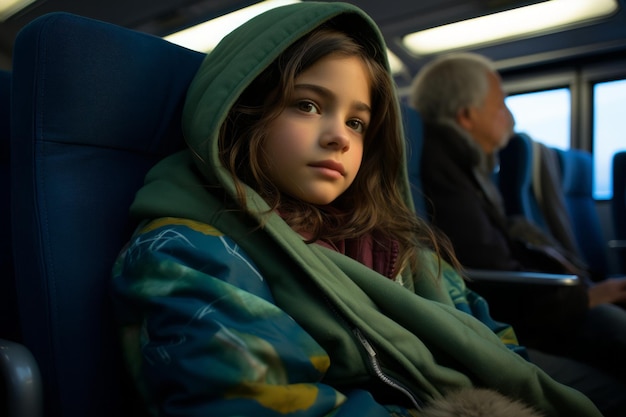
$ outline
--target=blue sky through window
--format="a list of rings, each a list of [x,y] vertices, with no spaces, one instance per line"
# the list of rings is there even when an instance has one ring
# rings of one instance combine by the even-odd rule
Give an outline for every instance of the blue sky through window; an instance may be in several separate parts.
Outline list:
[[[514,95],[507,97],[506,102],[516,121],[515,131],[527,133],[532,138],[549,146],[566,149],[570,148],[570,133],[571,105],[570,90],[566,88],[555,89],[537,92]]]
[[[593,185],[594,199],[612,199],[612,180],[611,176],[613,155],[620,150],[626,150],[626,134],[624,130],[626,111],[626,80],[620,80],[607,82],[597,83],[594,87],[593,147],[594,155],[594,181]]]

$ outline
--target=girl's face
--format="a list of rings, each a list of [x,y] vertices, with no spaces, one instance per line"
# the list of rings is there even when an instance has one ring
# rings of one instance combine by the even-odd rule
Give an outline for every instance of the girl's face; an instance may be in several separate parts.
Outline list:
[[[371,117],[371,100],[370,81],[366,67],[360,58],[331,55],[320,60],[296,78],[294,91],[282,113],[268,126],[268,135],[263,148],[268,162],[267,170],[270,178],[282,192],[309,203],[319,205],[329,204],[342,194],[353,182],[359,170],[363,154],[365,133]]]

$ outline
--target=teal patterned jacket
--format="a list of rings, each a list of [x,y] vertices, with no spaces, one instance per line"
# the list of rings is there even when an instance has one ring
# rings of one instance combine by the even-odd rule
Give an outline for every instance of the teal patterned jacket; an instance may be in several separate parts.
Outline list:
[[[405,392],[401,383],[382,373],[377,376],[375,370],[383,365],[367,353],[372,347],[360,333],[354,332],[354,338],[362,341],[362,359],[368,362],[373,376],[403,397],[402,405],[394,404],[380,405],[368,391],[358,388],[359,382],[346,383],[346,390],[336,389],[324,380],[331,362],[329,355],[294,319],[276,306],[267,282],[260,271],[237,243],[213,227],[200,222],[176,218],[162,218],[144,224],[120,255],[115,265],[113,275],[114,292],[128,364],[151,412],[160,416],[219,416],[250,415],[259,416],[417,416],[424,399],[415,393]],[[449,265],[443,263],[442,281],[457,309],[480,320],[511,349],[523,353],[510,326],[495,321],[490,317],[486,301],[467,289],[462,279]]]

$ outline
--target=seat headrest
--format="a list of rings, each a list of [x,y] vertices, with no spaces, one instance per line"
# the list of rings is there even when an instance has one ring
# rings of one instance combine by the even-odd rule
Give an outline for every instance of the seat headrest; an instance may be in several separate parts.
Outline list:
[[[573,149],[565,151],[559,151],[558,153],[562,171],[562,186],[565,194],[571,196],[577,195],[582,196],[592,196],[593,161],[591,155],[585,151]]]
[[[34,107],[30,113],[46,132],[45,141],[91,145],[131,151],[167,154],[172,151],[172,136],[180,135],[180,114],[188,81],[195,73],[204,55],[166,42],[161,39],[110,24],[66,13],[52,13],[35,20],[25,27],[17,37],[16,43],[38,44],[38,50],[15,48],[14,66],[20,68],[20,73],[13,76],[39,80],[31,97],[20,98],[27,107],[30,101]],[[45,118],[38,116],[45,113]]]

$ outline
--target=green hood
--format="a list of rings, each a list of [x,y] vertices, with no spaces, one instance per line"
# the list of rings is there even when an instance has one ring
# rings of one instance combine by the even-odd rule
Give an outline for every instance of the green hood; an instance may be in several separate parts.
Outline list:
[[[355,38],[362,40],[385,67],[389,68],[384,41],[375,23],[360,9],[350,4],[338,2],[306,2],[275,8],[252,19],[225,37],[203,61],[188,90],[182,118],[182,128],[189,149],[163,160],[148,174],[145,185],[139,192],[131,209],[133,216],[140,219],[168,216],[189,218],[217,225],[212,214],[221,213],[221,201],[210,202],[211,197],[205,190],[207,186],[218,186],[234,197],[236,193],[230,173],[221,165],[218,154],[218,137],[220,128],[237,99],[252,82],[259,75],[288,47],[319,26],[330,21],[338,27],[348,28]],[[266,230],[277,236],[289,235],[298,236],[275,214],[269,218]],[[247,200],[248,208],[253,212],[267,212],[268,206],[254,191],[248,190]],[[406,202],[412,206],[407,175],[400,186],[404,191]]]
[[[232,182],[229,174],[221,168],[217,154],[218,145],[217,140],[219,130],[229,110],[238,98],[254,79],[278,57],[286,48],[318,26],[330,20],[340,20],[339,27],[348,27],[357,39],[370,40],[369,44],[376,49],[376,54],[384,66],[388,68],[385,45],[381,35],[372,20],[359,9],[349,4],[307,2],[273,9],[251,20],[228,36],[210,53],[202,64],[189,89],[183,115],[183,129],[188,146],[193,150],[194,154],[210,158],[205,161],[199,161],[198,165],[203,175],[212,183],[216,181],[230,189]]]
[[[379,358],[390,366],[387,371],[424,399],[440,397],[447,390],[477,383],[526,400],[553,415],[590,416],[597,415],[587,399],[556,383],[516,354],[511,353],[489,329],[465,313],[456,311],[449,296],[432,277],[437,266],[433,256],[424,254],[419,276],[405,276],[403,281],[415,286],[420,297],[352,259],[317,245],[308,245],[277,215],[270,215],[263,229],[255,228],[257,222],[238,213],[223,209],[224,196],[208,191],[218,185],[234,196],[233,183],[227,171],[220,166],[217,151],[218,132],[231,106],[250,83],[287,47],[319,25],[332,19],[341,19],[340,24],[372,43],[387,68],[385,44],[372,20],[356,7],[343,3],[305,2],[272,10],[254,19],[228,36],[206,57],[190,87],[182,120],[184,133],[190,149],[166,158],[151,170],[131,209],[131,214],[138,219],[177,217],[199,221],[213,226],[236,241],[256,263],[270,287],[277,305],[289,314],[329,352],[332,364],[325,378],[336,386],[362,383],[370,377],[366,354],[351,329],[357,328],[377,349]],[[268,207],[259,196],[249,191],[249,208],[263,211]],[[410,202],[407,179],[401,184]]]

